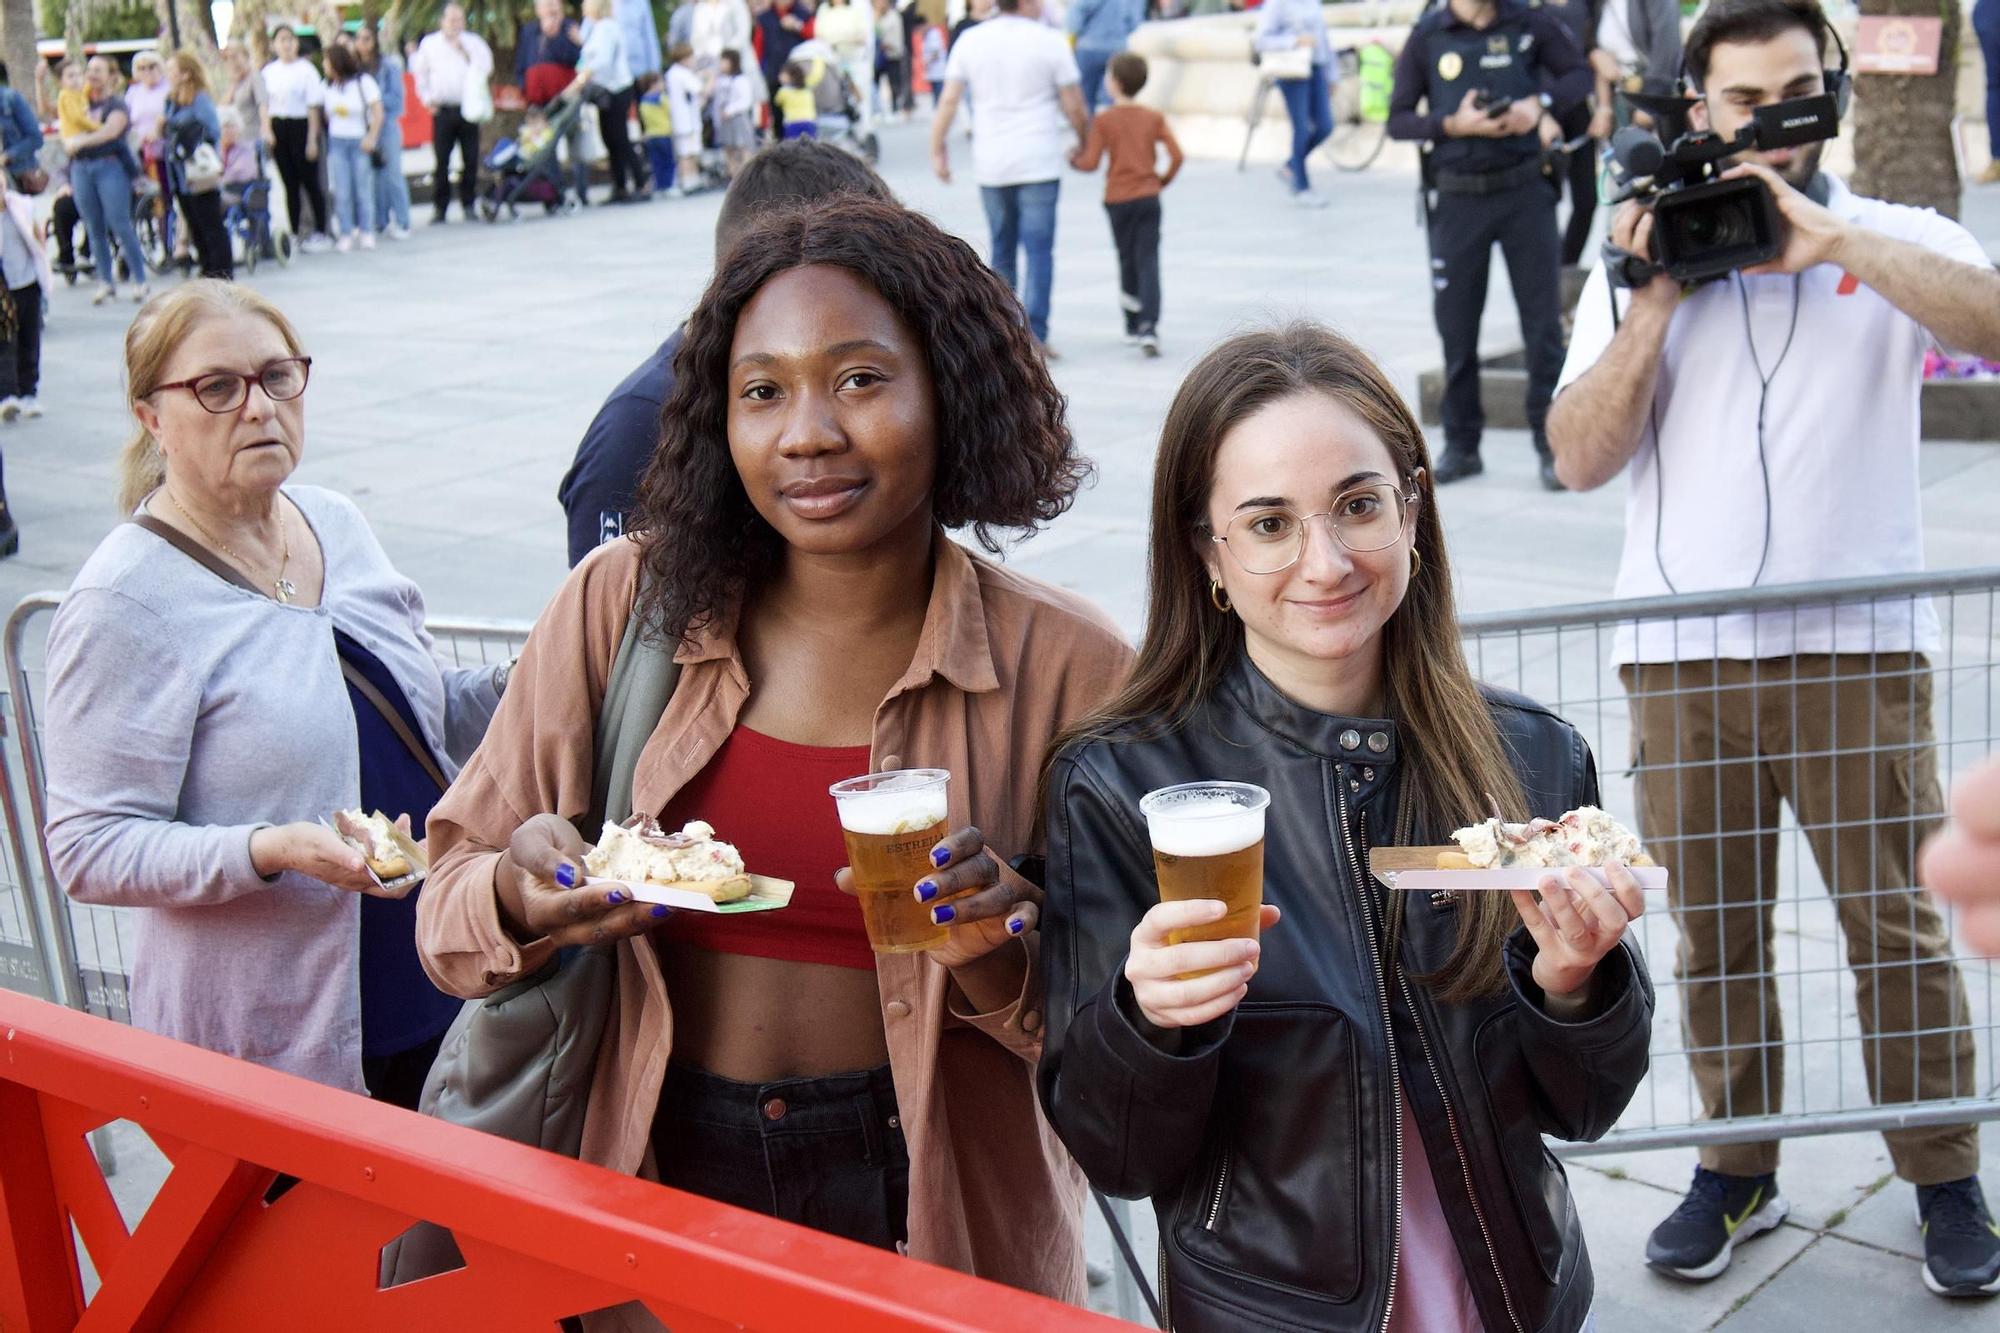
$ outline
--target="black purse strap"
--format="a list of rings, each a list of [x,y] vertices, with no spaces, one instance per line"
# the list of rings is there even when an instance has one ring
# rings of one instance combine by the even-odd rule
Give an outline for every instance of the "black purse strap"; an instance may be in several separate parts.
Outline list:
[[[442,793],[450,784],[426,745],[411,730],[401,715],[384,695],[344,656],[340,656],[341,670],[346,681],[372,705]],[[159,537],[223,580],[260,596],[267,594],[237,567],[175,528],[152,515],[143,512],[132,517],[129,521]]]

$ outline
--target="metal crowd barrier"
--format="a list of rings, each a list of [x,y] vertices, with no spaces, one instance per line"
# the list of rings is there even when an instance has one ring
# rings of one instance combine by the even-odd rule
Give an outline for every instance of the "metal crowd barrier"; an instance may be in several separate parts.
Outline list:
[[[1714,857],[1714,842],[1645,826],[1636,792],[1641,778],[1675,778],[1672,824],[1720,801],[1720,785],[1747,779],[1763,793],[1812,790],[1815,773],[1889,772],[1898,784],[1934,768],[1941,785],[1993,753],[2000,702],[2000,567],[1467,616],[1461,630],[1475,676],[1532,697],[1581,728],[1598,758],[1604,808],[1644,833],[1656,853]],[[1923,902],[1902,874],[1854,876],[1817,863],[1811,846],[1873,825],[1902,866],[1940,810],[1903,801],[1887,817],[1872,787],[1859,808],[1799,816],[1790,804],[1759,807],[1744,837],[1769,840],[1769,855],[1755,862],[1751,896],[1772,903],[1770,922],[1709,908],[1724,953],[1731,935],[1752,930],[1755,961],[1728,976],[1757,990],[1753,1021],[1731,1008],[1718,1040],[1692,1041],[1683,1025],[1684,1003],[1700,986],[1676,972],[1680,925],[1662,900],[1634,928],[1660,992],[1649,1075],[1617,1129],[1596,1145],[1557,1145],[1565,1155],[1975,1121],[1999,1117],[2000,968],[1944,944],[1933,958],[1879,958],[1872,928],[1845,942],[1822,873],[1830,870],[1884,934],[1909,933]],[[95,1014],[122,1020],[131,936],[130,911],[68,903],[56,886],[40,834],[45,818],[39,730],[44,636],[55,595],[26,598],[5,625],[4,660],[14,726],[6,754],[26,800],[25,825],[10,785],[0,784],[14,863],[11,895],[0,881],[0,986],[37,992]],[[1683,760],[1635,755],[1629,693],[1610,659],[1622,632],[1664,635],[1678,648],[1700,643],[1720,618],[1750,615],[1765,634],[1839,623],[1836,649],[1866,647],[1866,629],[1923,618],[1927,607],[1937,616],[1937,645],[1921,659],[1849,663],[1835,684],[1783,662],[1758,661],[1743,680],[1724,680],[1714,651],[1690,655],[1664,680],[1638,683],[1640,698],[1675,715],[1754,695],[1758,720],[1785,721],[1753,757],[1731,758],[1676,739]],[[441,660],[464,666],[503,660],[519,650],[525,624],[442,620],[431,625]],[[1742,1080],[1705,1108],[1689,1061],[1753,1062],[1755,1108],[1735,1104]],[[1965,991],[1943,1016],[1894,1021],[1898,996],[1913,996],[1950,963]],[[1821,701],[1850,702],[1847,720],[1825,743],[1792,744],[1783,732],[1825,711]],[[1931,692],[1935,744],[1911,744],[1904,734],[1924,690]],[[1119,1313],[1140,1317],[1138,1286],[1120,1275]],[[1947,1096],[1923,1096],[1917,1085],[1942,1062]],[[49,984],[37,988],[4,964],[13,957]],[[1855,977],[1871,981],[1868,1013],[1856,1004]],[[1886,1095],[1870,1097],[1871,1065]]]
[[[1605,807],[1644,835],[1651,851],[1702,878],[1732,866],[1730,905],[1747,898],[1771,903],[1768,925],[1755,910],[1714,902],[1686,907],[1686,925],[1713,944],[1722,980],[1739,999],[1717,1006],[1721,985],[1681,974],[1682,922],[1658,894],[1635,929],[1659,991],[1650,1074],[1615,1131],[1597,1144],[1558,1146],[1565,1155],[1961,1123],[2000,1117],[2000,968],[1944,940],[1932,951],[1910,946],[1932,901],[1909,882],[1916,850],[1943,808],[1921,797],[1932,766],[1947,801],[1952,778],[1992,756],[2000,707],[2000,567],[1474,615],[1461,626],[1474,675],[1530,696],[1580,727],[1597,755]],[[1710,644],[1719,621],[1751,617],[1759,645],[1827,632],[1838,657],[1762,658],[1738,664],[1719,661]],[[1642,705],[1667,723],[1661,752],[1637,753],[1631,696],[1611,658],[1632,634],[1683,661],[1633,680]],[[1936,616],[1935,649],[1869,658],[1873,637],[1924,624]],[[1760,737],[1746,756],[1704,728],[1708,717],[1742,718]],[[1690,1062],[1736,1070],[1704,1104]],[[1927,692],[1934,744],[1910,738]],[[1701,1033],[1686,1026],[1689,1004],[1720,1015]],[[1828,877],[1840,883],[1852,934],[1845,933]],[[1721,826],[1743,830],[1721,837],[1674,831]],[[1948,998],[1952,968],[1963,982],[1963,1002]],[[1642,811],[1639,788],[1666,793]],[[1870,1097],[1870,1065],[1882,1095]]]

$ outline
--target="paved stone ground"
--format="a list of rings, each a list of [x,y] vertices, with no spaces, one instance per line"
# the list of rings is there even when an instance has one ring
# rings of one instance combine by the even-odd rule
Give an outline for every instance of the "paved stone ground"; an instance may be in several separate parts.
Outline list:
[[[564,532],[554,492],[581,431],[605,393],[676,324],[707,280],[716,199],[704,198],[494,227],[455,225],[367,255],[313,257],[254,279],[296,319],[317,359],[302,480],[338,487],[360,502],[396,562],[423,586],[435,615],[532,618],[564,573]],[[1268,168],[1194,162],[1166,196],[1164,358],[1148,363],[1117,338],[1115,262],[1094,182],[1072,179],[1063,192],[1053,333],[1076,432],[1100,473],[1073,511],[1010,557],[1023,568],[1091,595],[1135,633],[1140,625],[1146,498],[1157,428],[1184,370],[1213,340],[1239,328],[1299,314],[1330,321],[1371,346],[1413,398],[1417,373],[1437,361],[1411,179],[1388,169],[1327,182],[1334,206],[1321,214],[1291,210]],[[1792,1223],[1749,1246],[1725,1278],[1696,1288],[1659,1280],[1638,1262],[1645,1232],[1672,1207],[1692,1162],[1684,1150],[1593,1158],[1569,1168],[1596,1259],[1602,1328],[1620,1330],[1991,1327],[1992,1305],[1948,1305],[1920,1290],[1909,1191],[1892,1181],[1879,1137],[1856,1135],[1795,1141],[1787,1147],[1784,1187],[1797,1206]],[[113,521],[114,461],[128,426],[121,410],[119,344],[131,307],[91,308],[79,290],[56,292],[45,358],[46,419],[0,432],[24,551],[0,566],[0,601],[63,586]],[[1622,487],[1580,496],[1546,496],[1535,484],[1526,435],[1497,431],[1488,442],[1489,475],[1440,497],[1468,611],[1589,601],[1609,594],[1622,528]],[[2000,446],[1935,442],[1924,447],[1926,550],[1935,569],[1995,562],[1991,515],[2000,504]],[[967,181],[944,188],[923,169],[922,126],[887,128],[884,172],[903,199],[984,247],[977,193]],[[160,1161],[128,1130],[115,1186],[127,1211],[139,1209],[159,1180]],[[1968,192],[1967,223],[2000,253],[2000,189]],[[1511,343],[1511,304],[1498,273],[1485,334],[1493,350]],[[1795,926],[1801,956],[1832,962],[1838,945],[1824,920]],[[1672,932],[1662,920],[1652,956],[1666,958]],[[1987,1134],[1986,1163],[2000,1168],[2000,1134]],[[1152,1229],[1142,1218],[1137,1243],[1150,1264]],[[1678,1082],[1657,1093],[1670,1106],[1686,1092]],[[1673,1041],[1674,1015],[1663,1011],[1661,1037]],[[1094,1252],[1109,1252],[1093,1216]]]

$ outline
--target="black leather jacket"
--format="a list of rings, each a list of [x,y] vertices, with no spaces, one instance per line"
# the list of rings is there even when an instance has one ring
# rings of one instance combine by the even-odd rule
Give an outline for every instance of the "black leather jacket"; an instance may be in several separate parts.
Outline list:
[[[1380,967],[1385,890],[1363,872],[1368,845],[1444,843],[1450,830],[1413,826],[1407,839],[1391,839],[1400,796],[1398,735],[1393,721],[1323,715],[1291,703],[1244,658],[1190,723],[1163,737],[1097,741],[1063,754],[1052,772],[1042,954],[1048,983],[1046,1043],[1038,1077],[1044,1108],[1058,1133],[1099,1189],[1156,1204],[1170,1325],[1182,1331],[1382,1329],[1401,1252],[1397,1208],[1403,1153],[1424,1151],[1487,1333],[1567,1333],[1583,1324],[1594,1292],[1584,1241],[1562,1168],[1542,1139],[1591,1140],[1611,1128],[1646,1070],[1654,992],[1629,940],[1599,963],[1587,1017],[1565,1024],[1544,1013],[1530,970],[1536,946],[1523,928],[1506,941],[1507,991],[1465,1006],[1446,1006],[1413,978],[1441,965],[1456,938],[1458,907],[1411,893],[1394,965]],[[1148,790],[1202,777],[1253,782],[1272,792],[1266,832],[1266,899],[1284,908],[1246,999],[1231,1016],[1184,1033],[1173,1055],[1142,1034],[1123,967],[1132,928],[1158,895],[1139,799]],[[1598,798],[1595,767],[1582,737],[1563,720],[1521,697],[1489,692],[1489,705],[1534,811],[1552,816]],[[1421,1142],[1403,1142],[1394,1070],[1408,1097]]]

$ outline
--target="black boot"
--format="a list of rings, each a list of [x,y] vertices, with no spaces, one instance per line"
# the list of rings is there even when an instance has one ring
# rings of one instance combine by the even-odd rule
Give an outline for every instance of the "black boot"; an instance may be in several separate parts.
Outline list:
[[[1445,485],[1463,479],[1477,476],[1483,473],[1483,462],[1476,448],[1464,449],[1454,446],[1448,446],[1436,464],[1433,476],[1434,485]]]

